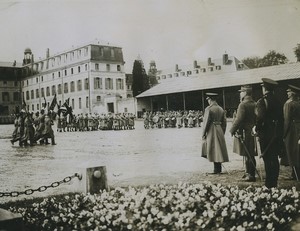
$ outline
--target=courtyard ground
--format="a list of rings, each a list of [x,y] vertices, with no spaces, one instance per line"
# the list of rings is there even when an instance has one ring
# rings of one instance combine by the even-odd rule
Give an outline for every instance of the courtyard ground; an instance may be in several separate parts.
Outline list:
[[[161,183],[170,184],[175,184],[179,182],[196,183],[207,181],[244,187],[251,185],[263,186],[264,182],[257,177],[257,182],[253,183],[242,182],[242,177],[244,173],[243,158],[232,152],[232,137],[226,131],[226,139],[230,162],[223,164],[223,175],[210,175],[213,169],[213,165],[200,155],[201,146],[202,128],[180,128],[144,129],[142,121],[138,120],[134,130],[108,131],[68,132],[55,133],[57,145],[37,145],[33,147],[19,147],[17,143],[12,146],[9,140],[13,130],[13,125],[0,125],[0,192],[22,192],[28,189],[36,189],[41,186],[47,186],[54,182],[59,181],[75,173],[82,173],[86,167],[106,166],[109,187],[125,186],[142,186]],[[28,199],[38,197],[80,191],[78,181],[76,177],[70,182],[62,184],[55,188],[50,188],[43,192],[36,192],[29,196],[9,197],[0,197],[0,203],[24,198]],[[279,187],[288,188],[295,186],[299,189],[299,183],[286,179],[290,174],[290,168],[281,166],[279,181]],[[256,158],[259,172],[264,176],[263,160]],[[228,122],[228,129],[232,124]]]

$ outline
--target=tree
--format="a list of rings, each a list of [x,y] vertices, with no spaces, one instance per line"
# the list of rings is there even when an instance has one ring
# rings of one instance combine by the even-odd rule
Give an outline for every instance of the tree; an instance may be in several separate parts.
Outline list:
[[[255,68],[271,66],[275,65],[284,64],[288,62],[288,61],[287,57],[283,54],[277,53],[276,51],[272,50],[271,50],[262,58],[261,58],[257,56],[245,58],[242,61],[243,63],[251,69]]]
[[[242,61],[245,65],[251,69],[260,67],[261,62],[261,58],[257,56],[252,56],[254,57],[249,57],[242,60]]]
[[[300,46],[299,42],[295,48],[294,47],[294,52],[297,59],[297,62],[300,62]]]
[[[149,84],[149,80],[145,70],[144,67],[143,62],[140,60],[135,60],[134,62],[132,76],[132,87],[133,95],[134,97],[139,94],[150,88]]]
[[[263,67],[277,65],[282,64],[286,64],[288,61],[287,57],[283,54],[278,53],[274,50],[272,50],[264,56],[261,61],[261,66]]]

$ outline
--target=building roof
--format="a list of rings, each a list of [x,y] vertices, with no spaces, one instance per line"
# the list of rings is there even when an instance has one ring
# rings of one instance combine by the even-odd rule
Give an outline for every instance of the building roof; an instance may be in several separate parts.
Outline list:
[[[14,64],[14,62],[1,62],[0,60],[0,67],[15,67],[19,68],[17,67],[22,67],[22,64],[21,63],[17,63],[15,64],[17,65],[13,66]]]
[[[202,73],[196,77],[189,77],[173,78],[166,80],[144,92],[135,97],[138,98],[176,93],[193,91],[200,90],[220,88],[235,86],[238,86],[246,84],[252,84],[261,83],[263,78],[270,78],[276,81],[293,79],[300,78],[300,63],[293,63],[289,64],[285,64],[267,67],[245,70],[238,71],[227,73],[219,73],[219,74],[212,72]]]

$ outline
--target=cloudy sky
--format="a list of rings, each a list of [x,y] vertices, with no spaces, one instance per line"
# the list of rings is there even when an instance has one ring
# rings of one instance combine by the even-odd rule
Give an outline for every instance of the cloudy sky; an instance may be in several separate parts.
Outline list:
[[[251,56],[258,56],[262,57],[270,50],[275,50],[286,55],[291,62],[296,61],[293,49],[300,41],[300,0],[160,0],[56,0],[52,1],[40,0],[15,1],[0,0],[0,26],[1,30],[0,43],[0,61],[13,61],[22,62],[24,49],[30,47],[37,61],[39,57],[44,58],[48,47],[51,55],[88,43],[97,39],[102,42],[122,46],[124,55],[126,72],[131,74],[134,60],[139,56],[144,61],[145,69],[149,69],[149,62],[155,59],[158,69],[174,68],[176,63],[180,66],[192,64],[194,60],[205,61],[208,57],[215,58],[221,58],[224,52],[241,59]]]

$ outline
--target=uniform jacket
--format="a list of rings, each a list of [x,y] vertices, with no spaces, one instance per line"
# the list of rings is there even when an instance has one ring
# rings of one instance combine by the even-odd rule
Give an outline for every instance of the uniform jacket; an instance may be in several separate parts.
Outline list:
[[[255,140],[251,133],[252,129],[255,125],[256,121],[256,116],[255,111],[256,103],[252,98],[251,96],[245,96],[241,103],[239,104],[236,115],[229,133],[233,134],[238,133],[238,135],[241,135],[241,139],[243,140],[244,145],[239,141],[241,140],[235,137],[234,136],[233,151],[233,152],[241,155],[242,156],[247,156],[247,154],[245,148],[246,147],[250,155],[255,156],[253,155],[257,155],[255,151]]]
[[[227,149],[225,141],[224,134],[226,130],[226,119],[224,110],[215,102],[210,105],[210,106],[206,107],[204,114],[203,129],[203,134],[206,138],[207,144],[207,157],[210,162],[220,162],[220,163],[229,161]]]
[[[260,139],[260,144],[262,153],[266,156],[271,155],[279,155],[283,154],[284,150],[283,137],[283,114],[282,105],[279,101],[274,95],[274,94],[270,92],[257,101],[256,108],[257,121],[256,122],[256,131]]]
[[[300,100],[290,99],[289,98],[284,105],[283,111],[284,115],[284,132],[283,136],[287,154],[288,161],[291,167],[292,166],[300,167],[300,159],[299,146],[298,141],[300,137]]]

